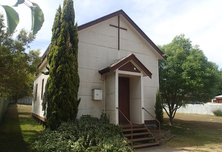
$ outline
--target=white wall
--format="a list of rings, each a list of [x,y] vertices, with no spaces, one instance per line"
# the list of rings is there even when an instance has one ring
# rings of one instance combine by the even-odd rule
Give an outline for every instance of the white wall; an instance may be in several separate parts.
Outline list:
[[[78,95],[81,99],[78,116],[79,117],[84,114],[88,114],[96,117],[100,117],[101,113],[103,112],[105,107],[104,103],[106,100],[106,111],[108,115],[110,115],[111,122],[115,123],[115,104],[115,100],[114,91],[113,87],[104,89],[104,78],[106,79],[106,86],[115,84],[113,81],[115,80],[113,75],[110,76],[110,78],[105,77],[102,78],[98,71],[108,66],[115,61],[118,57],[118,52],[115,48],[116,43],[112,35],[109,31],[109,25],[107,22],[108,26],[104,26],[104,23],[100,23],[95,26],[79,31],[79,49],[78,58],[79,66],[80,86]],[[103,89],[103,100],[99,101],[92,101],[92,89]]]
[[[118,32],[117,28],[111,27],[109,24],[118,25],[118,18],[116,17],[105,21],[98,24],[85,29],[78,32],[79,40],[78,48],[79,47],[78,57],[80,84],[78,95],[81,100],[79,107],[78,117],[87,114],[91,115],[95,117],[99,117],[104,110],[104,102],[105,104],[105,109],[106,113],[110,116],[110,121],[114,123],[116,122],[116,117],[117,117],[115,104],[116,100],[115,89],[115,71],[109,75],[105,76],[105,86],[104,81],[98,71],[106,67],[124,57],[132,53],[134,53],[139,60],[149,69],[152,74],[152,80],[148,77],[143,77],[144,99],[144,106],[153,113],[154,107],[156,91],[159,86],[158,67],[158,63],[159,55],[135,29],[121,16],[121,27],[127,28],[127,31],[121,30],[120,50],[117,49],[118,45]],[[41,82],[43,78],[46,79],[48,77],[40,73],[36,78],[34,85],[38,83],[38,93],[37,100],[33,106],[33,112],[38,115],[43,116],[40,93],[41,93]],[[92,101],[92,89],[102,89],[105,96],[103,94],[103,100],[99,101]],[[132,97],[132,101],[137,101],[131,104],[137,103],[139,99]],[[152,118],[145,116],[145,119],[152,119]],[[103,87],[106,86],[106,89]]]
[[[143,77],[144,101],[144,106],[151,114],[155,116],[154,111],[154,106],[156,98],[156,93],[159,87],[159,79],[158,64],[158,60],[159,58],[156,52],[147,42],[132,26],[128,24],[126,20],[122,18],[121,26],[128,29],[126,30],[128,31],[121,31],[122,38],[121,41],[121,48],[122,48],[119,53],[119,57],[124,57],[130,53],[128,52],[134,53],[138,59],[142,62],[142,64],[146,66],[148,70],[152,73],[152,78],[148,77],[149,76]],[[149,115],[145,113],[144,112],[144,116],[145,120],[153,120],[153,118]]]
[[[144,100],[144,106],[154,117],[155,115],[154,110],[154,106],[156,98],[156,93],[159,87],[159,79],[158,64],[158,60],[159,58],[155,51],[140,34],[136,33],[138,32],[128,24],[124,18],[121,23],[121,26],[128,29],[127,31],[123,32],[121,31],[124,38],[121,39],[121,45],[123,48],[120,52],[120,57],[122,57],[128,55],[128,51],[135,54],[138,59],[142,62],[152,74],[152,78],[148,77],[149,76],[143,77]],[[144,119],[147,120],[153,120],[153,118],[145,112],[144,115]]]
[[[176,111],[178,112],[176,113],[186,113],[201,114],[214,115],[213,112],[214,111],[220,109],[218,110],[222,110],[222,104],[216,103],[207,103],[205,104],[187,104],[186,107],[182,107]]]
[[[33,95],[35,95],[36,89],[36,85],[38,84],[36,99],[33,96],[32,105],[32,113],[39,115],[41,117],[45,118],[44,113],[42,110],[42,99],[44,98],[41,98],[42,89],[43,87],[43,94],[44,96],[45,89],[45,85],[46,85],[48,77],[49,77],[49,75],[45,75],[41,73],[42,72],[46,72],[47,70],[45,66],[41,69],[39,70],[41,71],[36,77],[34,82]],[[44,84],[43,84],[44,86],[42,86],[42,81],[44,78]]]
[[[142,115],[141,110],[142,110],[141,107],[141,77],[139,76],[135,77],[131,77],[130,80],[130,119],[132,123],[142,124],[141,123],[142,120],[141,113]]]
[[[116,95],[115,90],[115,73],[112,73],[105,76],[105,87],[106,85],[105,94],[106,94],[105,97],[105,111],[108,116],[110,120],[110,122],[115,124],[116,122],[116,106],[115,102],[116,98],[115,100]]]

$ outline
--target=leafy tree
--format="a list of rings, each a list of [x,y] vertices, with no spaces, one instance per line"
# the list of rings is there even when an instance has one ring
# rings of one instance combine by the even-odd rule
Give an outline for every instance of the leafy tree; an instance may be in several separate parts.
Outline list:
[[[160,61],[159,65],[160,81],[160,90],[164,103],[164,109],[169,117],[171,125],[173,123],[173,119],[175,116],[177,110],[183,105],[191,101],[197,101],[206,102],[216,95],[217,91],[218,72],[217,67],[214,63],[207,61],[207,59],[203,53],[198,46],[193,46],[190,40],[185,38],[184,34],[177,36],[173,39],[171,43],[159,47],[167,56],[167,60]]]
[[[12,71],[10,67],[11,66],[13,62],[13,58],[10,52],[6,47],[2,46],[0,46],[0,78],[1,76],[0,83],[0,95],[1,97],[5,97],[9,96],[10,89],[7,85],[11,83],[9,78],[12,76],[12,72],[10,71]]]
[[[219,74],[218,67],[215,63],[211,62],[209,62],[204,54],[199,48],[198,46],[194,46],[192,50],[191,49],[190,54],[187,58],[185,63],[183,64],[184,74],[183,76],[187,85],[189,86],[189,91],[187,94],[187,98],[192,101],[194,101],[209,102],[217,93],[218,88],[217,85],[219,78]]]
[[[40,52],[32,50],[29,55],[25,52],[26,48],[30,42],[31,43],[34,39],[34,36],[31,34],[26,32],[25,30],[21,30],[19,34],[15,40],[4,30],[3,16],[1,14],[0,16],[0,34],[1,32],[0,39],[0,78],[1,76],[0,83],[0,96],[3,97],[9,97],[17,100],[18,99],[25,96],[30,95],[31,95],[32,91],[32,86],[34,75],[33,73],[35,72],[37,68],[35,67],[40,58],[39,56]]]
[[[217,86],[218,86],[218,90],[217,95],[222,95],[222,69],[220,69],[219,74],[219,78],[218,76],[219,80]]]
[[[30,50],[28,56],[28,61],[29,65],[28,70],[32,75],[33,73],[33,77],[35,73],[39,71],[38,70],[37,67],[40,62],[41,62],[41,58],[39,57],[40,53],[40,52],[39,48],[38,50]]]
[[[163,125],[163,105],[161,97],[159,90],[156,95],[155,110],[156,119],[160,122],[160,126],[162,129]],[[159,123],[157,123],[157,124],[159,128]]]
[[[47,123],[51,130],[58,128],[62,121],[75,120],[78,112],[78,107],[80,100],[77,95],[79,86],[78,63],[78,40],[77,25],[74,25],[74,15],[73,0],[64,0],[63,4],[63,8],[61,12],[61,7],[60,5],[56,14],[52,30],[53,31],[51,42],[50,49],[47,57],[50,68],[49,69],[49,77],[47,81],[47,89],[46,87],[47,95]]]
[[[44,15],[41,9],[38,4],[37,4],[33,2],[29,1],[29,3],[24,0],[17,0],[16,4],[12,7],[17,7],[19,6],[17,5],[24,4],[31,9],[32,15],[32,25],[31,30],[32,30],[34,35],[40,30],[44,21]],[[8,28],[9,34],[12,34],[17,26],[19,22],[19,16],[17,12],[11,7],[6,5],[2,5],[0,4],[4,9],[6,13],[7,21]]]

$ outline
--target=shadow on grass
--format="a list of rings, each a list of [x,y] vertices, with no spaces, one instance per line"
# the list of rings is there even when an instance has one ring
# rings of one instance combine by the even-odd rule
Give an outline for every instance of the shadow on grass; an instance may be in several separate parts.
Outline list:
[[[25,152],[29,151],[28,146],[28,145],[23,139],[22,132],[20,126],[19,118],[18,114],[17,105],[15,104],[9,104],[9,106],[1,124],[0,129],[0,151],[3,152]]]
[[[174,147],[182,148],[180,147],[188,147],[193,146],[202,147],[204,146],[213,144],[220,145],[222,140],[222,122],[213,122],[205,121],[207,122],[199,121],[192,121],[177,119],[175,117],[174,121],[174,125],[173,126],[167,125],[165,123],[164,127],[169,130],[171,130],[171,133],[175,135],[175,137],[167,144]],[[168,119],[164,119],[164,122],[168,124]]]

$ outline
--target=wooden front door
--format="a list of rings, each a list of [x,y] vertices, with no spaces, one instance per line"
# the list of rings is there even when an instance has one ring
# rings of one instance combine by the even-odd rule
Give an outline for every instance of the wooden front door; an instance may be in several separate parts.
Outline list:
[[[130,119],[130,112],[129,108],[130,110],[129,97],[129,78],[125,77],[119,77],[119,108],[125,116],[126,116],[129,121]],[[128,122],[123,115],[119,112],[119,121],[120,125],[122,123],[128,123]]]

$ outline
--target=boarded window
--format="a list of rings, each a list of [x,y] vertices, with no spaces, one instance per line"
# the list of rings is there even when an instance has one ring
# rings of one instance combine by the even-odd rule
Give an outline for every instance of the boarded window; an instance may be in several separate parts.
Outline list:
[[[42,84],[41,95],[41,99],[43,99],[44,89],[44,79],[42,79]]]

